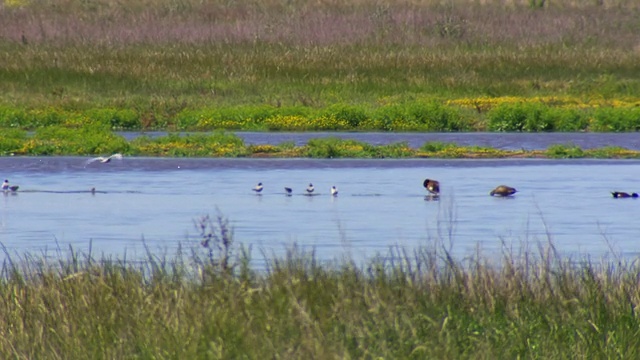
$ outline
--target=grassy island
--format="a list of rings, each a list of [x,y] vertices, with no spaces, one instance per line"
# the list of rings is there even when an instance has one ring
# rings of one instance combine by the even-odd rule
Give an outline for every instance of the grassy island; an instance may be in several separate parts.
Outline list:
[[[51,127],[41,128],[31,134],[23,130],[8,129],[0,140],[0,154],[14,156],[84,155],[122,153],[128,156],[174,157],[211,157],[302,158],[515,158],[604,158],[627,159],[640,158],[640,151],[614,146],[584,149],[572,144],[555,144],[543,150],[506,150],[477,146],[460,146],[456,144],[436,141],[426,142],[418,148],[413,148],[404,142],[394,143],[386,145],[373,145],[360,141],[331,137],[311,139],[304,145],[298,146],[288,142],[275,145],[263,144],[245,144],[243,139],[236,134],[223,132],[184,134],[172,134],[156,137],[142,136],[128,140],[106,128],[93,126],[76,129],[61,127]]]

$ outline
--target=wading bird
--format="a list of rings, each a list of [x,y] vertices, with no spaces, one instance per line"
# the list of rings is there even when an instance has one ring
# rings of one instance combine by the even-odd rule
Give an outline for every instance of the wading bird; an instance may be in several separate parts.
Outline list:
[[[338,195],[338,191],[336,187],[334,186],[332,186],[331,190],[331,194],[332,196],[336,196]]]
[[[292,189],[288,187],[285,187],[284,189],[287,196],[291,196],[292,194]]]
[[[259,193],[263,190],[263,186],[261,182],[260,182],[253,188],[251,189],[257,193]]]
[[[117,153],[107,157],[98,157],[87,160],[86,164],[85,165],[95,162],[105,163],[109,163],[112,159],[122,160],[123,159],[123,155],[119,153]]]
[[[9,191],[15,192],[16,191],[19,189],[19,186],[15,185],[10,185],[8,180],[5,179],[2,185],[2,190],[6,192]]]
[[[503,197],[510,196],[516,193],[517,191],[516,189],[505,185],[499,185],[499,186],[492,190],[490,193],[491,196],[497,195]]]
[[[425,179],[423,183],[423,185],[430,193],[435,195],[439,195],[440,190],[438,181],[430,179]]]
[[[313,193],[315,189],[314,188],[313,184],[311,182],[308,187],[306,189],[307,193],[309,194]]]

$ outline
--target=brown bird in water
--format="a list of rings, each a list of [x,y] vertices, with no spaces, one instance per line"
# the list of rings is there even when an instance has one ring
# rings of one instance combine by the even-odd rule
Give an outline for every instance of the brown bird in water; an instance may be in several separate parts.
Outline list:
[[[637,198],[640,196],[636,193],[631,193],[631,194],[624,192],[617,192],[617,191],[611,193],[614,198]]]
[[[490,193],[491,196],[497,195],[503,197],[510,196],[516,193],[517,191],[515,188],[504,185],[499,185],[499,186],[492,190]]]
[[[438,181],[430,179],[425,179],[423,183],[423,186],[431,193],[435,195],[439,195],[440,190]]]

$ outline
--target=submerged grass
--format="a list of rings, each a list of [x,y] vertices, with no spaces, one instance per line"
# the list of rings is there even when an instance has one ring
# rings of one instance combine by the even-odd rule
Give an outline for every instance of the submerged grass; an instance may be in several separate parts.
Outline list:
[[[501,257],[490,259],[477,254],[464,260],[455,260],[439,241],[411,252],[396,247],[361,266],[349,260],[322,263],[314,254],[293,248],[283,257],[266,258],[266,271],[252,270],[250,250],[239,248],[233,243],[232,230],[224,217],[199,219],[203,247],[186,254],[181,250],[172,257],[149,255],[146,261],[135,263],[71,252],[57,260],[29,256],[5,260],[0,277],[0,357],[9,358],[220,358],[637,358],[640,354],[640,320],[636,310],[640,302],[638,262],[577,260],[558,256],[552,244],[540,243],[537,250],[514,253],[506,247]]]

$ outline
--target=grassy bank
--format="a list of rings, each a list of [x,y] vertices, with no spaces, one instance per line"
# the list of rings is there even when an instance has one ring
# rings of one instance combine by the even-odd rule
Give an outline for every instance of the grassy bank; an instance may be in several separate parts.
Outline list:
[[[636,2],[621,0],[554,2],[523,0],[514,2],[458,0],[443,5],[440,1],[355,1],[351,2],[281,1],[258,2],[138,0],[128,2],[61,0],[47,2],[14,0],[2,4],[0,36],[0,105],[11,110],[44,112],[51,121],[58,114],[81,123],[99,121],[105,112],[119,112],[120,117],[113,118],[114,125],[136,129],[287,129],[306,130],[351,128],[384,130],[451,131],[495,130],[500,131],[637,131],[637,115],[626,115],[640,99],[640,70],[637,41],[639,7]],[[600,126],[590,120],[607,116],[581,111],[548,115],[544,127],[501,123],[485,104],[511,97],[526,99],[568,98],[575,103],[617,108],[618,100],[631,108],[614,113],[620,126]],[[0,113],[0,122],[9,123],[7,111]],[[444,105],[448,119],[438,118]]]
[[[277,107],[269,105],[194,108],[179,108],[169,116],[159,118],[135,109],[101,108],[89,108],[81,110],[68,110],[56,108],[38,109],[25,109],[12,106],[0,106],[0,128],[31,130],[46,127],[60,126],[70,128],[101,126],[116,130],[142,131],[146,130],[197,131],[228,130],[255,131],[369,131],[458,132],[462,131],[539,132],[561,131],[619,132],[640,130],[640,101],[605,100],[601,99],[584,102],[574,97],[526,97],[494,97],[466,98],[451,100],[417,99],[402,101],[397,99],[373,108],[362,104],[356,105],[341,102],[322,108],[312,108],[301,106]]]
[[[606,262],[561,258],[550,244],[538,244],[538,251],[517,253],[507,251],[490,261],[479,254],[463,261],[452,258],[440,243],[409,252],[397,248],[361,266],[348,261],[320,262],[313,254],[292,250],[285,257],[269,259],[266,272],[256,272],[249,267],[250,253],[235,247],[224,219],[202,221],[202,248],[168,258],[149,255],[146,261],[134,263],[74,253],[53,261],[30,256],[5,262],[0,276],[0,355],[4,358],[216,358],[483,358],[635,358],[640,356],[639,318],[635,310],[640,302],[638,279],[640,272],[637,262]]]
[[[293,143],[287,142],[276,145],[246,145],[242,138],[234,134],[221,132],[188,134],[184,135],[177,134],[155,137],[142,136],[128,140],[104,127],[91,126],[78,129],[71,129],[63,127],[48,127],[39,129],[31,134],[21,130],[9,129],[4,131],[0,143],[0,156],[17,156],[105,155],[115,153],[121,153],[127,156],[180,157],[232,157],[311,158],[507,158],[511,157],[530,158],[640,158],[640,151],[614,146],[584,149],[572,144],[555,144],[543,150],[505,150],[479,146],[460,146],[456,144],[434,141],[425,143],[416,149],[403,142],[381,145],[373,145],[360,141],[331,137],[311,139],[305,145],[297,146]]]

